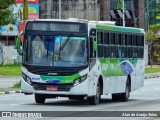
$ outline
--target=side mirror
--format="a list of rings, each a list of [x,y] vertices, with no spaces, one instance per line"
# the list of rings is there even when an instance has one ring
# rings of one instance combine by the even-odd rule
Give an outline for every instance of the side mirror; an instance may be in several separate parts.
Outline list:
[[[96,51],[97,51],[97,42],[95,38],[96,37],[90,37],[90,42],[92,46],[93,44],[93,50]]]
[[[16,45],[17,53],[18,51],[19,55],[22,55],[22,47],[21,49],[20,44],[21,40],[20,42],[20,36],[24,33],[22,32],[17,36],[16,41]]]
[[[97,42],[95,38],[94,37],[93,44],[93,50],[96,51],[97,51]]]

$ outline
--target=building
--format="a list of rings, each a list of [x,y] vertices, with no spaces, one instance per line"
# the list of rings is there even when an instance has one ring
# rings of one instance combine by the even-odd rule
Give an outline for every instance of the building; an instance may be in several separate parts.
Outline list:
[[[145,30],[148,30],[149,26],[155,24],[156,24],[156,0],[146,0],[144,1],[145,7],[144,11],[145,9],[145,20],[144,18],[145,22]]]
[[[125,4],[124,2],[125,12],[124,10],[125,18],[125,26],[131,27],[135,27],[144,28],[144,0],[138,0],[138,3],[137,0],[124,0]],[[102,2],[103,6],[105,1],[106,3],[105,7],[108,7],[103,9],[105,9],[111,11],[107,14],[110,16],[105,18],[107,19],[101,17],[101,20],[107,20],[116,21],[116,25],[121,26],[123,25],[123,15],[122,6],[123,8],[122,0],[99,0],[101,4]],[[105,14],[107,13],[103,13],[103,16],[107,15]]]
[[[157,8],[156,21],[156,23],[160,24],[160,0],[156,0]]]
[[[61,17],[62,19],[69,18],[75,18],[93,20],[101,20],[116,21],[116,25],[122,26],[122,20],[123,22],[122,15],[123,17],[122,6],[122,0],[61,0]],[[155,24],[156,20],[155,17],[156,9],[156,0],[125,0],[125,26],[132,27],[136,27],[143,28],[148,31],[148,26],[152,24]],[[41,18],[52,18],[56,19],[59,18],[59,0],[40,0],[41,12]]]
[[[99,20],[99,3],[98,5],[97,0],[62,0],[61,5],[61,17],[62,19],[71,18],[87,19],[90,20]],[[40,0],[41,15],[39,16],[42,18],[51,18],[58,19],[59,17],[59,0]]]

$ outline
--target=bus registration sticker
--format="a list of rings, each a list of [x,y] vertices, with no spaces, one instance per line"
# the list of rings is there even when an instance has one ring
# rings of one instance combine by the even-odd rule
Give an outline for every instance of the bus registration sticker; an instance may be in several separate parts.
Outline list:
[[[46,86],[46,90],[49,91],[57,91],[58,89],[58,87],[56,86]]]

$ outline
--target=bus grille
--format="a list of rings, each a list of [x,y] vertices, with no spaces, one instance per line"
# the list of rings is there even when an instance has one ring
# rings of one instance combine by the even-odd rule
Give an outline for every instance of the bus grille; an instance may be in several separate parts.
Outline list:
[[[36,90],[46,90],[46,87],[49,86],[57,86],[58,90],[57,88],[57,91],[69,91],[73,85],[52,85],[42,84],[38,84],[32,83],[33,88]]]

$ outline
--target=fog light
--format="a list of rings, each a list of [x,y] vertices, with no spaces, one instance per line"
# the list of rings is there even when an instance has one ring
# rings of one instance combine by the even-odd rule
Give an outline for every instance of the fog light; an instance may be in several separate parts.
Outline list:
[[[74,85],[75,86],[79,84],[80,84],[80,79],[76,79],[78,80],[75,80]]]
[[[32,83],[30,78],[28,76],[26,82],[30,84]]]
[[[83,82],[87,79],[87,74],[83,76],[82,77],[75,80],[74,82],[74,86],[75,86]]]

